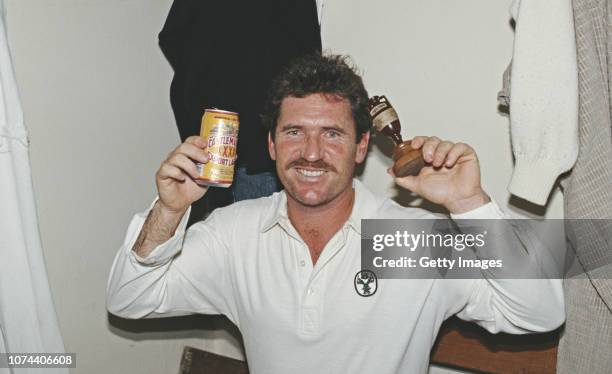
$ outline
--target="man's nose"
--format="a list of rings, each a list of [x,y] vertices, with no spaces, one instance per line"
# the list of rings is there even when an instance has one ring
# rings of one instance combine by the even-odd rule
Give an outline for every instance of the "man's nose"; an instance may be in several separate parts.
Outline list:
[[[321,159],[321,153],[322,149],[319,140],[318,136],[307,136],[305,142],[303,150],[303,158],[309,161],[316,161]]]

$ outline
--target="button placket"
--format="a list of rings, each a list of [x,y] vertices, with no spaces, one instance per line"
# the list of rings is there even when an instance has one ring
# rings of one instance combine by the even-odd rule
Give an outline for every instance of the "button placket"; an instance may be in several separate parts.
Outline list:
[[[300,324],[299,329],[300,333],[307,335],[316,335],[320,333],[322,315],[324,307],[323,303],[324,299],[325,284],[325,280],[327,276],[326,272],[319,269],[316,273],[312,272],[310,278],[302,292],[303,300],[300,310]]]
[[[301,329],[302,333],[309,334],[313,335],[318,333],[320,328],[320,311],[315,308],[304,308],[302,314]]]
[[[304,300],[303,307],[314,307],[318,309],[322,309],[323,298],[324,294],[327,275],[325,271],[320,271],[315,275],[314,273],[313,275],[303,291]]]
[[[300,311],[299,331],[303,334],[310,335],[315,335],[320,332],[322,315],[324,306],[323,299],[326,275],[325,269],[331,261],[347,242],[348,228],[345,226],[324,248],[322,256],[312,268],[307,281],[302,289],[302,295],[303,299]],[[301,260],[298,260],[298,264],[301,264]],[[308,251],[307,246],[304,250]],[[305,243],[301,242],[305,247]]]
[[[304,293],[304,299],[300,313],[300,329],[301,333],[309,335],[315,335],[320,333],[322,313],[323,308],[322,301],[323,288],[321,288],[324,283],[324,273],[322,273],[310,281],[307,286]]]
[[[320,293],[318,287],[316,286],[316,282],[311,281],[307,286],[304,292],[304,299],[303,306],[306,307],[315,307],[319,304],[320,298]]]
[[[305,243],[301,240],[297,240],[294,242],[295,248],[294,246],[295,251],[294,252],[296,264],[296,275],[298,279],[296,292],[300,295],[301,302],[299,303],[303,305],[306,294],[304,291],[309,285],[313,267],[311,261],[309,265],[309,252],[308,248]]]
[[[307,246],[304,242],[300,241],[299,244],[300,249],[297,255],[298,267],[302,274],[308,274],[307,281],[312,271],[312,263],[310,260],[310,254],[309,250]]]

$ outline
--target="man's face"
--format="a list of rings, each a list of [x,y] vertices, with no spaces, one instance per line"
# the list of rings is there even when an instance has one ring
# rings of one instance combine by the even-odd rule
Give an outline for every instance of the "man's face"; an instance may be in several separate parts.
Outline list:
[[[369,133],[364,134],[359,143],[355,143],[356,133],[354,120],[348,100],[319,94],[313,94],[303,98],[287,97],[282,101],[274,139],[269,138],[269,149],[272,159],[276,160],[277,173],[289,197],[302,205],[311,207],[320,206],[333,201],[344,193],[352,193],[352,179],[355,165],[362,162],[366,156],[369,137]]]

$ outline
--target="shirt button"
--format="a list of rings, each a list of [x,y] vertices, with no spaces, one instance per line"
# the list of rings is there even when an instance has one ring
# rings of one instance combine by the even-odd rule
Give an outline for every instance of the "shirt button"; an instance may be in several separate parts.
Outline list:
[[[301,260],[300,262],[300,266],[304,267],[306,263],[305,260]]]
[[[307,291],[308,295],[312,295],[314,292],[313,288],[309,288]]]

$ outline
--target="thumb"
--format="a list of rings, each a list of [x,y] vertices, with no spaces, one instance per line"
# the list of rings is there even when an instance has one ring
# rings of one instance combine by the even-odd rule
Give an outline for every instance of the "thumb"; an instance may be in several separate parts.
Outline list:
[[[395,183],[400,186],[412,192],[417,192],[419,181],[417,177],[415,176],[408,176],[400,178],[396,177],[395,179]]]

